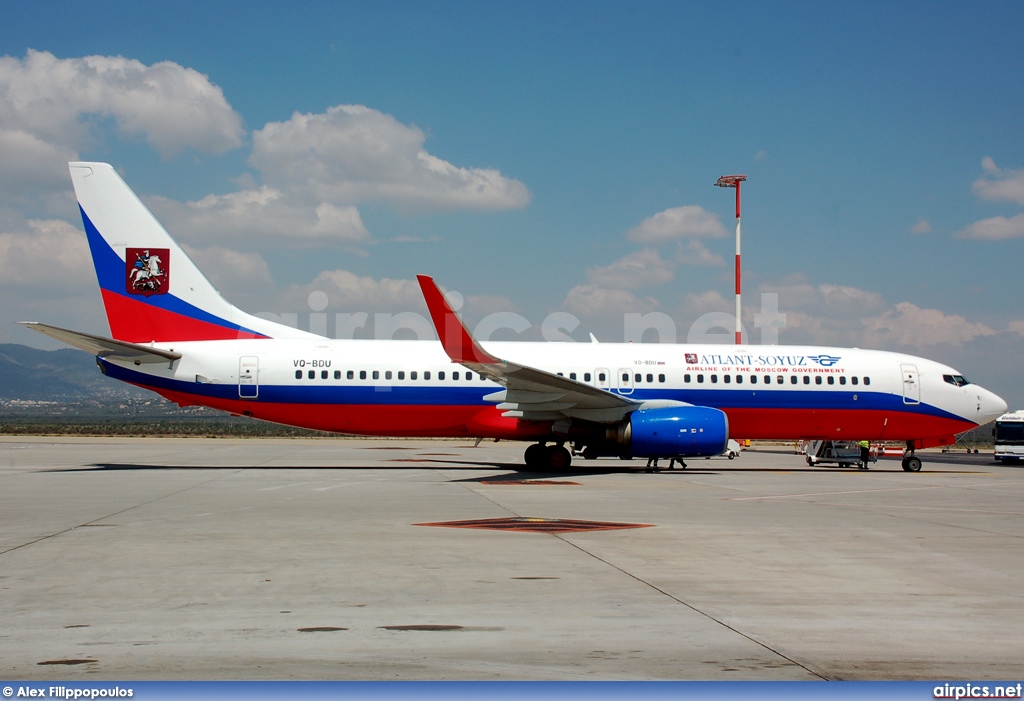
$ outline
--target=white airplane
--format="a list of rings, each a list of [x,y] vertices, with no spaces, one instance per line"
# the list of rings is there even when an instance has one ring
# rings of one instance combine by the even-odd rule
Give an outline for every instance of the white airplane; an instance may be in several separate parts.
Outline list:
[[[528,467],[568,468],[571,445],[587,459],[604,455],[678,460],[721,454],[730,435],[758,439],[905,441],[904,470],[921,470],[915,449],[954,443],[955,435],[999,417],[1008,407],[998,395],[969,382],[955,369],[924,358],[890,352],[830,347],[508,342],[480,344],[473,338],[431,277],[418,277],[439,341],[333,340],[250,315],[227,303],[108,163],[70,163],[70,169],[109,324],[110,338],[25,321],[26,326],[94,354],[104,374],[153,391],[181,405],[200,405],[276,423],[353,435],[485,438],[530,441],[524,457]]]

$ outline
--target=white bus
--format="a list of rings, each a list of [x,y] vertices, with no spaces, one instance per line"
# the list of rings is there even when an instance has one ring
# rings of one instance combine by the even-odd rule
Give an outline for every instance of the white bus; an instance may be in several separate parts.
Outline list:
[[[1016,462],[1024,458],[1024,410],[1017,410],[1003,415],[996,419],[994,433],[994,454],[995,460],[1003,462],[1011,461]]]

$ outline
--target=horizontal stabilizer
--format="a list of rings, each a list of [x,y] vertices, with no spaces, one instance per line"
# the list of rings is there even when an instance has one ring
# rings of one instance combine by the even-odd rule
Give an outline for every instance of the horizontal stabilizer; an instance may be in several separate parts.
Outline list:
[[[180,353],[107,338],[60,328],[36,322],[18,322],[23,326],[103,358],[111,358],[129,361],[139,364],[162,363],[172,362],[182,357]]]

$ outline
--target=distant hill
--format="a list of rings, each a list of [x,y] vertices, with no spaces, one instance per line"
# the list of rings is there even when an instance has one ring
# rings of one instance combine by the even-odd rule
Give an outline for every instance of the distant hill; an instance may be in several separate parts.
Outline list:
[[[0,400],[52,401],[65,402],[71,400],[121,401],[155,397],[150,393],[106,377],[98,369],[94,356],[78,349],[63,349],[52,351],[41,350],[18,344],[0,344]]]

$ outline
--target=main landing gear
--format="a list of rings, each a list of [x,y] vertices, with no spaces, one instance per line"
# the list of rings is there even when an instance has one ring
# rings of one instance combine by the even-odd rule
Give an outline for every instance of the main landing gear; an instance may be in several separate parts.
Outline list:
[[[572,458],[570,451],[561,444],[553,445],[547,445],[543,443],[529,445],[525,452],[524,457],[526,465],[533,468],[551,470],[564,470],[570,467]]]

